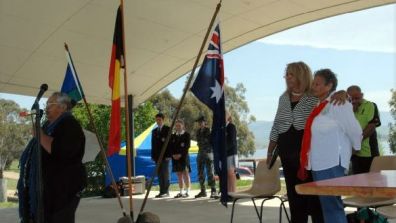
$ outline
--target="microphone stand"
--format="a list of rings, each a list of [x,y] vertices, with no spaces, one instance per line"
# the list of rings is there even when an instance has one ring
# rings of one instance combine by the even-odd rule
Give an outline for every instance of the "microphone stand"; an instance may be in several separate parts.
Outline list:
[[[35,110],[35,118],[34,125],[35,133],[35,137],[37,141],[35,148],[36,150],[37,160],[37,171],[36,182],[37,202],[37,211],[36,222],[39,223],[44,223],[44,216],[43,197],[43,193],[42,172],[42,161],[41,140],[40,136],[41,132],[41,114],[38,101],[36,100],[32,106],[32,110]]]

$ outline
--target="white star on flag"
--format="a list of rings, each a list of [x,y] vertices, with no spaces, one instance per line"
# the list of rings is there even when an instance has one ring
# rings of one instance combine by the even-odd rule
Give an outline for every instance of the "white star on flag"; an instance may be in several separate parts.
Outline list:
[[[213,95],[212,93],[211,98],[216,98],[216,103],[218,103],[221,98],[223,93],[223,89],[220,84],[219,84],[217,80],[215,82],[215,86],[213,87],[211,87],[209,88],[213,91]]]

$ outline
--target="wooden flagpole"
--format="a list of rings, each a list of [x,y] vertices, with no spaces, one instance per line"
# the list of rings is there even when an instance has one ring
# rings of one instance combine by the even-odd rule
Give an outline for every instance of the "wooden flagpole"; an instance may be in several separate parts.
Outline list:
[[[127,78],[127,70],[126,55],[125,34],[124,13],[124,1],[120,0],[121,13],[122,23],[122,29],[123,53],[123,63],[124,67],[123,71],[124,75],[124,91],[125,111],[126,133],[126,142],[127,166],[128,182],[129,188],[128,193],[129,191],[130,216],[131,216],[132,222],[134,222],[133,207],[132,191],[131,172],[131,133],[129,115],[128,89]]]
[[[103,143],[99,135],[95,124],[93,118],[89,105],[86,99],[85,94],[81,94],[82,98],[84,102],[88,115],[89,121],[92,128],[99,143],[102,156],[104,163],[105,161],[105,166],[110,176],[112,183],[113,188],[115,189],[118,202],[122,210],[123,214],[123,216],[127,216],[121,199],[117,184],[116,184],[114,176],[107,158],[106,153],[104,149]],[[71,64],[71,69],[73,69],[75,76],[77,79],[78,83],[80,83],[79,79],[76,72],[75,73],[75,68],[72,60],[71,59],[69,49],[67,43],[64,43],[65,50],[67,51]],[[82,93],[81,91],[80,94]]]
[[[205,36],[198,54],[197,56],[190,75],[185,87],[183,91],[183,94],[180,100],[174,116],[171,124],[170,129],[173,129],[180,110],[187,92],[194,76],[195,70],[198,65],[201,56],[213,26],[215,20],[221,7],[221,4],[222,0],[219,0],[221,1],[217,4],[216,9],[212,17]],[[147,200],[149,194],[153,183],[153,180],[158,171],[165,153],[167,147],[169,142],[172,131],[169,131],[166,139],[162,147],[160,155],[158,159],[158,164],[157,162],[155,170],[153,173],[147,189],[147,191],[141,207],[140,211],[138,215],[137,222],[139,222],[139,219],[143,213]]]

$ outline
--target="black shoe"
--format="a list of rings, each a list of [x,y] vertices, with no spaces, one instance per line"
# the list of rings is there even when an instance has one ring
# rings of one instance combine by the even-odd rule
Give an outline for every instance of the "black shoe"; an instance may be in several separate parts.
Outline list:
[[[160,195],[160,199],[161,198],[169,197],[170,196],[169,193],[164,193]]]
[[[173,197],[176,198],[180,198],[184,196],[180,193],[179,193],[175,196]]]
[[[210,197],[210,198],[214,199],[218,199],[219,197],[217,193],[215,193],[217,192],[212,190]]]
[[[230,196],[227,196],[227,202],[233,202],[234,200],[234,198]]]
[[[184,198],[186,198],[190,196],[188,195],[190,194],[186,193],[181,196]]]
[[[207,195],[205,191],[202,191],[196,195],[195,194],[195,198],[197,198],[206,197]]]
[[[164,194],[160,193],[156,195],[155,198],[159,198]]]

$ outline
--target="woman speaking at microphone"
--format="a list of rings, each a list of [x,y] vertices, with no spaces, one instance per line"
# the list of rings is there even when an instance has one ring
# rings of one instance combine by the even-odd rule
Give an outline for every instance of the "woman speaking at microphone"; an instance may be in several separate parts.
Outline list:
[[[82,161],[85,149],[85,137],[82,128],[76,119],[72,116],[71,111],[72,107],[71,100],[65,93],[55,92],[49,98],[45,109],[47,121],[42,129],[40,136],[41,144],[43,150],[42,155],[43,181],[43,194],[44,218],[46,223],[75,223],[75,213],[79,203],[81,192],[86,185],[86,171]]]

